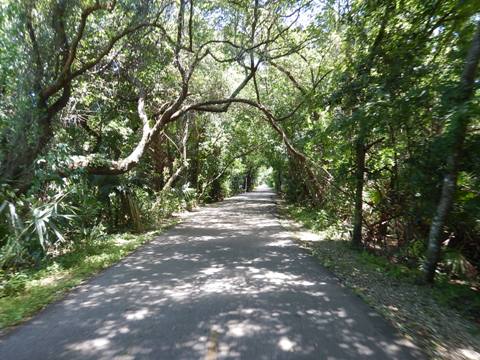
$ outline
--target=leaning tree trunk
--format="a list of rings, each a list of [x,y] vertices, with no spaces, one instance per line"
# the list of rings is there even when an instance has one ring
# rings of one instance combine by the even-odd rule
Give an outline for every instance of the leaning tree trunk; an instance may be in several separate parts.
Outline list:
[[[440,258],[441,250],[442,234],[445,223],[453,203],[457,184],[458,167],[468,126],[471,116],[465,111],[459,110],[452,120],[451,124],[446,134],[447,139],[450,143],[450,153],[447,159],[447,168],[443,179],[441,195],[430,228],[427,253],[426,259],[423,265],[424,280],[429,283],[434,282],[435,272]],[[480,22],[478,22],[477,27],[472,44],[469,50],[460,82],[455,106],[460,107],[470,100],[474,94],[475,86],[475,79],[480,58]]]

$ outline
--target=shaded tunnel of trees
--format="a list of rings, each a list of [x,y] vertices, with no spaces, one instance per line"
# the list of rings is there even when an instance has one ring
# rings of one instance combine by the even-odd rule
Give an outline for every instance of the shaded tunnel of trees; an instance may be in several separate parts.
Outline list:
[[[478,2],[453,0],[203,1],[188,0],[130,1],[25,0],[0,2],[0,266],[6,271],[34,265],[101,227],[102,231],[144,231],[175,211],[222,199],[266,182],[288,201],[312,208],[322,226],[335,228],[354,245],[422,270],[424,282],[432,282],[437,270],[455,277],[477,277],[480,264],[480,108],[479,98],[480,14]]]

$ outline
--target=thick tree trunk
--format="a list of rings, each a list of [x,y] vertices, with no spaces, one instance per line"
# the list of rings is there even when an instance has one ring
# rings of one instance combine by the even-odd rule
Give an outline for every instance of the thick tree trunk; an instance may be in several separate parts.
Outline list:
[[[459,110],[452,120],[452,122],[446,134],[446,138],[450,141],[451,147],[451,152],[447,159],[447,168],[443,179],[441,195],[430,228],[427,253],[426,259],[423,265],[424,280],[429,283],[433,283],[437,266],[440,259],[442,238],[442,234],[448,215],[453,204],[457,181],[459,160],[461,156],[463,145],[471,116],[466,112]],[[466,103],[473,96],[474,92],[475,79],[480,59],[480,22],[479,22],[470,48],[467,57],[463,73],[461,77],[456,104],[459,107]]]

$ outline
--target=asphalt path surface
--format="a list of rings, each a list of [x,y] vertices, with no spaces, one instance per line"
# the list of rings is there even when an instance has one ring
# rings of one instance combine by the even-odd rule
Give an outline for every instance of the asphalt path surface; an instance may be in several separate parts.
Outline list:
[[[202,208],[188,215],[183,223],[171,229],[120,262],[69,293],[64,299],[49,306],[31,320],[0,337],[0,360],[64,359],[299,359],[417,359],[423,357],[411,344],[396,333],[392,326],[349,290],[342,287],[333,275],[293,241],[293,236],[281,226],[275,215],[274,195],[267,188],[231,198],[221,203]]]

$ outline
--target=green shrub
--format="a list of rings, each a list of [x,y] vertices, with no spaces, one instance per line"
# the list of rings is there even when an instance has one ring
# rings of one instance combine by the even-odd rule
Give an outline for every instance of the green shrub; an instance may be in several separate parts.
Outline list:
[[[4,273],[0,273],[0,297],[11,296],[16,294],[25,290],[26,284],[29,279],[28,275],[24,273],[16,273],[10,274]]]
[[[76,209],[65,201],[66,194],[60,193],[45,201],[39,200],[32,200],[28,202],[22,202],[14,203],[9,201],[5,201],[0,208],[0,214],[3,218],[2,222],[7,229],[7,233],[4,239],[0,242],[4,244],[0,250],[0,268],[5,269],[11,267],[15,268],[25,263],[29,263],[33,262],[38,263],[44,255],[54,248],[66,242],[64,232],[68,230],[69,222],[76,216],[74,212]],[[23,219],[19,214],[23,213]]]

